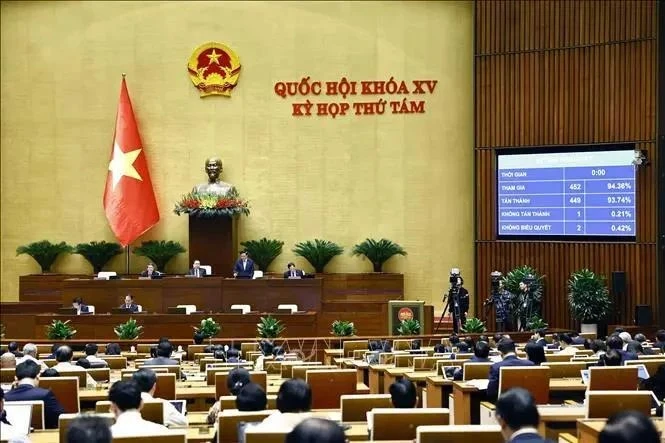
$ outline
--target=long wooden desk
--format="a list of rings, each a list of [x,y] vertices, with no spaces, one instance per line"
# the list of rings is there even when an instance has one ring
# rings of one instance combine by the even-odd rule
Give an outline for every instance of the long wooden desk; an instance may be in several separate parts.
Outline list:
[[[583,419],[577,421],[577,429],[578,443],[597,443],[599,434],[605,426],[607,420],[603,419]],[[661,437],[665,436],[665,422],[661,419],[652,419],[653,422],[660,433]]]
[[[253,311],[264,312],[276,312],[279,304],[297,304],[302,311],[321,311],[322,279],[259,279],[253,280],[212,277],[200,278],[166,277],[158,280],[126,278],[115,280],[100,280],[77,278],[64,280],[62,284],[62,301],[64,306],[70,306],[72,298],[81,297],[88,305],[94,305],[97,313],[105,313],[122,304],[126,295],[131,292],[137,304],[141,304],[146,312],[166,313],[169,307],[174,307],[179,304],[195,304],[199,310],[207,312],[229,312],[232,304],[250,304]]]

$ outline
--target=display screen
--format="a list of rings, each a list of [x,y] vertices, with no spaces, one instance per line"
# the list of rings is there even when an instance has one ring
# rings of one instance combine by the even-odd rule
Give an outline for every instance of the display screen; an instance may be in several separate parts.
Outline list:
[[[538,153],[498,153],[497,158],[497,232],[499,238],[522,237],[562,237],[575,236],[598,237],[635,237],[636,224],[635,201],[635,170],[633,149]]]

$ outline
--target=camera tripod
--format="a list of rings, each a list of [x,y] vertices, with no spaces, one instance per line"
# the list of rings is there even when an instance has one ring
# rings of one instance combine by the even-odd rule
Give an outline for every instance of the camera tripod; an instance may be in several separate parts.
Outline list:
[[[443,318],[447,312],[451,312],[453,316],[453,332],[458,334],[461,330],[461,316],[459,300],[459,286],[455,284],[450,289],[448,293],[444,293],[442,301],[445,303],[444,308],[437,324],[436,331],[439,331]],[[452,302],[452,310],[451,307],[451,300]]]

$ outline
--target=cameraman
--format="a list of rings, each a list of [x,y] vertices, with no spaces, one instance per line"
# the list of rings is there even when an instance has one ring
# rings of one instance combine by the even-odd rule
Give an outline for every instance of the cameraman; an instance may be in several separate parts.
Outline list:
[[[494,304],[495,312],[496,329],[498,332],[502,332],[511,330],[510,319],[510,301],[512,297],[512,294],[504,288],[504,283],[502,279],[497,278],[496,280],[492,279],[492,294],[491,298],[487,300],[486,305],[487,306]]]
[[[458,295],[460,318],[460,322],[462,329],[465,325],[470,303],[469,298],[469,294],[467,289],[463,287],[464,282],[463,277],[459,276],[457,277]],[[457,325],[457,319],[455,314],[455,310],[453,308],[453,325]]]
[[[534,311],[535,305],[534,307],[535,302],[531,287],[532,282],[533,282],[531,277],[527,276],[519,283],[519,292],[517,295],[520,307],[519,312],[519,331],[525,331],[527,328],[527,323],[535,312]]]

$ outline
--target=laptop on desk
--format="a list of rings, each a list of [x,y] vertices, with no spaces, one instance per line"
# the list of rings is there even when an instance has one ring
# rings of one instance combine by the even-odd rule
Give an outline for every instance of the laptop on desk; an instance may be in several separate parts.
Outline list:
[[[67,315],[77,315],[77,311],[75,308],[71,307],[60,307],[62,308],[58,308],[58,314]]]

